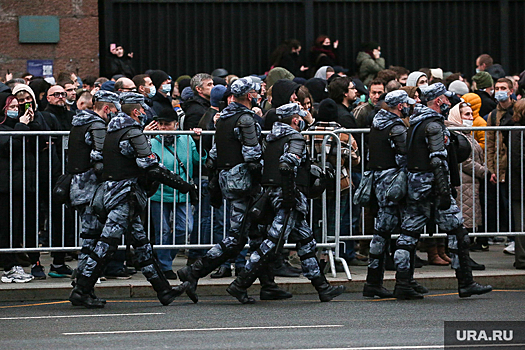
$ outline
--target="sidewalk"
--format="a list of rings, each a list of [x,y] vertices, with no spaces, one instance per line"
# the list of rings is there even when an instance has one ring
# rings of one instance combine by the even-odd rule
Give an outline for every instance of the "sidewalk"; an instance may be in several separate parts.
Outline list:
[[[475,252],[470,254],[476,262],[486,265],[486,271],[473,271],[476,281],[483,284],[490,284],[496,289],[520,289],[525,288],[525,270],[518,270],[513,267],[514,256],[503,254],[504,245],[495,245],[490,247],[490,252]],[[66,300],[72,287],[70,279],[52,278],[48,276],[46,280],[34,280],[28,283],[0,283],[0,301],[27,301]],[[139,271],[129,280],[108,280],[96,285],[96,292],[98,296],[109,299],[148,298],[155,298],[154,290]],[[431,290],[457,290],[457,283],[453,270],[448,266],[426,266],[415,271],[415,278]],[[348,281],[343,273],[338,273],[336,278],[331,278],[331,273],[327,273],[327,277],[333,284],[344,284],[349,292],[358,292],[362,290],[366,275],[366,267],[351,267],[352,281]],[[227,295],[225,289],[234,278],[213,279],[207,277],[199,280],[198,295],[203,296]],[[295,294],[311,294],[316,292],[307,279],[302,276],[298,278],[276,277],[276,281],[281,287]],[[385,271],[385,285],[389,290],[394,288],[394,271]],[[41,261],[48,273],[51,259],[49,254],[43,254]],[[173,265],[174,272],[187,262],[182,258],[176,258]],[[259,286],[257,282],[250,290],[250,295],[257,296],[259,291]],[[68,263],[73,269],[76,265],[76,260]],[[417,252],[419,256],[426,259],[426,253]],[[172,285],[178,285],[181,281],[173,280]],[[31,268],[25,268],[27,273]]]

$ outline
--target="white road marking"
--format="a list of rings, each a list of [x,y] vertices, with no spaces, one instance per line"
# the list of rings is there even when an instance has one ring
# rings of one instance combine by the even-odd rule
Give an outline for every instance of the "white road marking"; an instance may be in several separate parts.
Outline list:
[[[94,317],[112,317],[135,316],[141,316],[158,315],[162,315],[166,313],[127,313],[125,314],[104,314],[82,315],[60,315],[52,316],[54,315],[46,316],[42,316],[20,317],[4,317],[0,318],[0,320],[19,320],[42,319],[47,319],[70,318]]]
[[[443,345],[423,345],[419,346],[388,346],[366,347],[361,347],[339,348],[321,348],[311,349],[307,348],[297,349],[287,349],[290,350],[402,350],[406,349],[408,350],[412,349],[416,350],[421,349],[443,349],[446,347]],[[447,348],[459,348],[457,349],[465,348],[469,349],[481,347],[486,348],[489,346],[492,347],[521,347],[525,346],[525,344],[471,344],[467,345],[447,345]]]
[[[64,333],[61,334],[65,335],[89,335],[112,334],[126,334],[149,333],[174,332],[184,332],[207,331],[213,331],[236,330],[255,330],[274,329],[278,330],[287,329],[293,329],[316,328],[325,328],[344,327],[344,325],[312,325],[302,326],[296,325],[298,326],[282,326],[240,327],[211,328],[178,329],[168,329],[146,330],[138,330],[116,331],[104,331],[84,332]]]

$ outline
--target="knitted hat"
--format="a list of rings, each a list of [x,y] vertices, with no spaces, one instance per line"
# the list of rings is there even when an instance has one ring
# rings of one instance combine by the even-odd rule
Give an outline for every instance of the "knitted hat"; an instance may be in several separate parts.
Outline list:
[[[168,121],[166,122],[178,121],[178,115],[176,111],[174,109],[170,108],[165,108],[161,110],[159,114],[154,117],[154,119],[158,121],[159,120]]]
[[[459,80],[455,80],[449,85],[448,90],[457,94],[461,96],[465,95],[465,94],[469,93],[469,90],[467,85],[463,82]]]
[[[103,90],[107,91],[114,92],[114,90],[115,82],[110,80],[105,82],[101,85],[100,89]]]
[[[219,107],[219,102],[223,99],[224,93],[227,89],[227,87],[222,85],[215,85],[212,89],[210,95],[210,100],[211,106],[215,107]]]
[[[316,120],[324,122],[328,122],[337,121],[338,116],[337,107],[335,101],[329,98],[327,98],[322,101],[319,105]]]
[[[268,89],[277,81],[281,79],[285,79],[292,80],[296,77],[294,75],[284,68],[280,67],[276,67],[271,70],[270,70],[266,79],[267,89]]]
[[[318,103],[328,97],[327,84],[328,83],[324,80],[319,78],[314,78],[307,80],[307,81],[304,85],[307,87],[313,98],[315,103],[316,102]]]
[[[430,69],[432,76],[435,78],[443,79],[443,70],[440,68],[433,68],[435,69]]]
[[[35,110],[38,109],[37,100],[36,101],[35,95],[33,91],[28,85],[22,84],[17,84],[12,90],[12,95],[16,95],[17,93],[21,91],[25,91],[29,93],[32,97],[33,101],[35,105]]]
[[[485,89],[493,86],[493,80],[490,74],[484,71],[481,71],[472,77],[472,79],[476,84],[477,89]]]
[[[417,86],[417,83],[420,77],[424,75],[425,76],[427,75],[423,72],[417,71],[410,73],[407,79],[407,80],[406,86]]]
[[[193,97],[193,91],[190,86],[188,86],[184,88],[181,93],[181,98],[183,102],[184,102]]]
[[[163,82],[169,79],[169,75],[163,71],[161,70],[156,70],[151,73],[150,72],[150,77],[152,81],[152,82],[157,90],[157,91],[160,90],[160,87]]]

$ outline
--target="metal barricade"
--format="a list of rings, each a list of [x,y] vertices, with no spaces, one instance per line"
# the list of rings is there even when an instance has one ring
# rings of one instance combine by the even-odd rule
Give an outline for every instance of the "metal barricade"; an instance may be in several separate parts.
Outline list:
[[[0,135],[0,155],[3,159],[7,183],[0,192],[3,208],[10,208],[9,213],[0,213],[10,223],[2,229],[2,245],[0,253],[72,251],[80,250],[79,234],[81,223],[78,215],[66,206],[55,206],[51,195],[54,182],[65,170],[65,160],[67,156],[68,132],[2,131]],[[525,127],[462,127],[449,129],[458,132],[486,131],[487,143],[482,162],[458,165],[461,174],[474,174],[469,183],[465,183],[462,176],[456,200],[460,210],[465,210],[467,204],[472,203],[472,237],[509,236],[523,235],[524,209],[524,137]],[[170,158],[166,146],[168,136],[175,136],[179,140],[170,146],[174,154],[179,154],[177,147],[183,147],[185,173],[178,173],[186,180],[193,178],[199,185],[199,203],[193,207],[187,200],[176,202],[169,209],[172,219],[168,221],[170,238],[167,245],[157,241],[153,227],[152,204],[161,208],[168,203],[164,186],[159,189],[160,197],[158,201],[149,200],[144,217],[145,228],[156,249],[176,249],[207,250],[228,234],[228,204],[224,199],[222,211],[209,207],[206,201],[208,178],[203,174],[206,156],[203,138],[207,137],[207,142],[213,142],[214,131],[202,131],[200,139],[193,140],[194,132],[184,131],[144,132],[150,137],[156,137],[161,144],[160,161]],[[325,192],[321,199],[321,238],[317,247],[327,251],[333,276],[335,276],[335,261],[342,262],[347,278],[351,279],[351,274],[340,249],[351,241],[372,239],[372,227],[365,223],[365,209],[353,206],[353,190],[341,194],[339,180],[342,174],[340,133],[351,133],[356,139],[360,150],[361,162],[356,168],[349,165],[350,173],[358,174],[364,172],[366,136],[370,129],[341,129],[331,132],[302,132],[307,137],[322,136],[322,149],[326,148],[329,143],[336,149],[335,180],[334,222],[333,229],[327,227],[331,215],[327,210],[329,200]],[[350,223],[344,222],[344,227],[349,227],[348,231],[341,232],[341,219],[345,209],[350,211]],[[444,238],[447,234],[436,229],[433,238]],[[320,162],[323,167],[327,167],[326,153],[322,152]],[[496,184],[490,184],[489,173],[496,173]],[[315,224],[312,209],[308,219],[312,228]],[[162,232],[166,223],[160,220],[158,231]],[[177,215],[179,207],[184,208],[185,216]],[[468,184],[472,187],[472,199],[468,198]],[[349,197],[345,199],[345,208],[341,208],[342,195]],[[479,157],[472,147],[471,158]],[[487,164],[495,164],[492,172],[487,168]],[[294,244],[286,244],[285,248],[295,248]],[[421,238],[431,237],[429,233],[424,233]],[[309,148],[313,148],[313,137],[311,137]],[[506,170],[505,179],[500,170]],[[125,247],[123,240],[120,250]],[[477,224],[482,219],[482,225]]]

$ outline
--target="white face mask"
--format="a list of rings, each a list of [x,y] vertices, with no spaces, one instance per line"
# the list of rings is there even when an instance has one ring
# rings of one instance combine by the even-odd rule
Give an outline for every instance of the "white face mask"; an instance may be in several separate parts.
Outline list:
[[[428,87],[428,84],[422,84],[417,87],[421,88],[425,88]]]
[[[462,122],[463,122],[463,126],[468,127],[472,127],[473,125],[473,120],[463,119]]]

